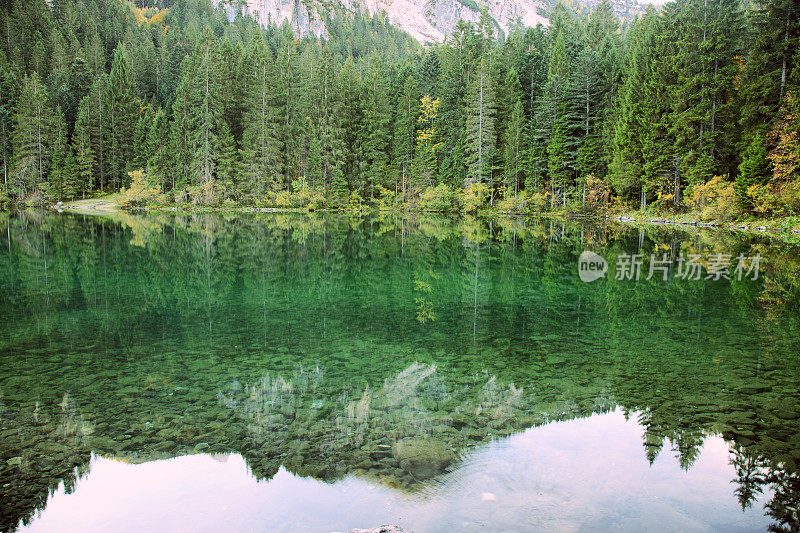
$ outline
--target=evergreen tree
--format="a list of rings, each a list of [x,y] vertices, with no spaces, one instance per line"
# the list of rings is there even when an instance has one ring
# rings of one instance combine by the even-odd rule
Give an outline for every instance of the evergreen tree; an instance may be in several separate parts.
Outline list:
[[[48,101],[46,89],[35,72],[24,78],[22,89],[14,116],[15,125],[12,137],[12,148],[13,152],[12,169],[9,178],[8,192],[18,197],[24,197],[40,189],[46,182],[53,152],[53,130],[56,119]]]
[[[368,179],[366,175],[367,170],[364,153],[364,145],[366,141],[366,131],[364,125],[364,102],[363,88],[352,58],[348,57],[343,65],[335,75],[334,89],[335,107],[335,120],[338,125],[341,137],[336,147],[340,151],[341,167],[346,189],[342,191],[342,196],[346,196],[347,191],[355,191],[363,196]]]
[[[299,165],[301,143],[298,139],[303,128],[300,120],[304,115],[301,108],[302,97],[304,93],[300,86],[296,63],[296,46],[292,32],[283,36],[284,41],[280,47],[276,67],[279,73],[277,98],[282,124],[280,131],[283,137],[279,140],[284,152],[282,156],[285,184],[290,186],[293,176],[299,175]]]
[[[567,129],[565,117],[561,114],[557,119],[549,142],[547,148],[547,164],[548,174],[551,184],[551,205],[560,200],[565,204],[567,197],[567,186],[569,182],[570,174],[567,164],[566,158]]]
[[[95,179],[95,158],[92,146],[91,131],[91,97],[85,96],[81,102],[72,139],[74,158],[74,177],[79,184],[77,192],[83,198],[96,187]]]
[[[507,191],[512,192],[515,198],[519,189],[519,185],[525,181],[523,158],[526,149],[525,144],[525,134],[524,130],[525,124],[524,108],[520,98],[513,107],[505,132],[504,149],[504,181]]]
[[[236,149],[233,135],[225,120],[220,125],[219,133],[216,138],[215,156],[216,186],[218,194],[225,199],[230,199],[235,197],[237,187],[236,178],[240,175],[238,153]]]
[[[146,173],[152,182],[159,182],[161,191],[168,191],[167,181],[168,177],[167,168],[170,158],[168,152],[169,148],[169,127],[166,114],[163,109],[157,109],[151,122],[146,142],[148,154],[146,165]]]
[[[441,61],[442,69],[440,78],[439,89],[441,95],[439,112],[439,134],[443,144],[443,148],[440,152],[441,158],[438,175],[440,181],[445,183],[452,187],[461,187],[466,177],[466,169],[464,161],[464,146],[466,134],[466,123],[464,109],[464,103],[467,91],[466,78],[469,68],[467,55],[463,41],[454,39],[453,44],[442,49],[441,54]]]
[[[251,41],[244,58],[244,122],[245,126],[242,144],[243,159],[248,179],[247,190],[258,197],[262,197],[271,189],[283,185],[284,176],[283,163],[282,128],[285,124],[281,111],[277,104],[278,95],[277,74],[272,57],[263,40],[257,37]]]
[[[419,86],[421,94],[427,94],[435,98],[438,94],[439,80],[441,68],[439,55],[436,48],[432,48],[427,51],[420,64],[419,72],[416,77],[419,81]]]
[[[93,155],[94,167],[93,173],[96,177],[91,190],[105,191],[108,186],[109,166],[107,154],[110,149],[110,137],[108,117],[108,105],[105,97],[108,80],[106,74],[102,74],[95,79],[87,96],[82,100],[79,114],[86,116],[86,123],[89,135],[90,149]]]
[[[768,0],[755,4],[749,11],[749,30],[746,36],[748,53],[744,71],[741,77],[741,96],[738,107],[745,136],[749,136],[776,116],[788,82],[791,77],[793,66],[791,60],[800,40],[800,10],[794,0]]]
[[[111,70],[105,92],[106,108],[105,120],[108,125],[108,148],[107,155],[111,179],[114,188],[121,188],[126,184],[128,166],[133,157],[134,151],[134,135],[139,116],[139,100],[135,91],[132,69],[124,45],[118,45],[115,51]]]
[[[7,188],[11,166],[12,149],[11,136],[14,125],[14,115],[13,113],[16,103],[19,86],[17,82],[17,74],[12,66],[0,60],[0,157],[2,157],[2,179],[3,189]]]
[[[68,126],[68,130],[71,135],[74,130],[74,126],[77,119],[78,107],[81,101],[91,88],[94,77],[88,67],[86,60],[80,56],[76,56],[72,61],[69,71],[68,86],[68,97],[66,106],[64,108],[65,119]]]
[[[466,114],[466,143],[465,148],[466,154],[467,176],[464,183],[465,187],[475,183],[491,181],[492,173],[492,159],[495,147],[495,126],[496,104],[488,67],[488,62],[484,61],[475,76],[469,90]]]
[[[565,151],[567,159],[566,164],[578,177],[581,187],[584,183],[589,174],[604,175],[600,148],[600,113],[604,104],[602,90],[602,74],[600,70],[600,55],[590,48],[585,48],[576,59],[573,75],[568,90],[567,114],[564,118],[566,123],[567,137]]]
[[[739,172],[735,181],[735,185],[740,199],[744,202],[744,206],[748,209],[752,207],[752,200],[749,193],[749,189],[753,186],[766,184],[771,178],[773,168],[768,156],[763,135],[757,134],[752,137],[742,157],[742,161],[739,166]]]
[[[48,180],[52,197],[57,200],[63,200],[73,198],[75,193],[73,177],[70,174],[68,166],[69,151],[69,147],[67,143],[67,127],[63,112],[60,106],[55,109],[52,136],[52,154]]]
[[[525,117],[523,103],[523,90],[516,70],[512,67],[507,73],[504,85],[504,102],[501,107],[504,111],[505,123],[502,135],[503,157],[503,181],[508,192],[513,192],[515,198],[519,189],[520,180],[524,180],[523,172],[524,168],[523,161],[525,133]]]
[[[190,132],[190,117],[192,110],[190,106],[192,86],[192,80],[190,76],[182,75],[177,87],[172,107],[169,138],[168,155],[165,159],[166,166],[158,170],[163,172],[169,185],[169,190],[176,194],[179,188],[185,187],[190,176],[190,170],[192,159]]]
[[[335,203],[344,201],[347,185],[344,173],[343,157],[344,153],[340,109],[340,105],[335,92],[336,83],[334,69],[334,62],[328,45],[323,47],[320,67],[314,83],[314,92],[317,112],[316,123],[316,134],[314,150],[318,155],[317,174],[316,182],[322,185],[326,193]]]
[[[650,13],[633,28],[631,49],[626,67],[626,78],[618,101],[618,118],[613,142],[614,152],[609,180],[612,186],[618,193],[626,195],[638,193],[640,208],[645,209],[647,202],[647,196],[662,183],[671,164],[671,148],[673,141],[669,134],[669,115],[668,102],[669,76],[668,71],[670,59],[659,47],[657,15]]]
[[[223,102],[221,96],[221,62],[217,40],[210,30],[206,28],[184,71],[187,89],[186,100],[186,148],[191,158],[189,169],[191,181],[200,187],[202,202],[209,203],[214,199],[214,186],[215,162],[217,158],[218,136],[223,118]]]
[[[398,98],[395,113],[394,130],[392,148],[393,159],[399,168],[400,178],[400,192],[404,195],[408,184],[413,163],[416,125],[419,108],[419,97],[414,79],[410,74],[405,80],[402,93]],[[397,183],[394,188],[397,189]]]
[[[365,165],[370,197],[374,197],[375,185],[388,186],[389,153],[391,114],[391,109],[389,105],[389,89],[385,70],[380,59],[376,54],[372,54],[369,59],[364,83],[365,91],[363,115],[365,119],[365,141],[364,154],[366,161]]]
[[[566,109],[567,87],[569,76],[569,67],[563,30],[559,30],[555,39],[548,69],[547,80],[543,92],[537,100],[531,131],[532,153],[531,170],[536,176],[536,181],[540,182],[553,166],[550,163],[550,159],[556,156],[556,148],[563,152],[566,148],[565,143],[558,143],[552,150],[550,146],[555,129]],[[563,161],[567,158],[564,153],[559,153],[558,158]],[[562,120],[562,128],[566,128],[566,123]]]
[[[143,110],[138,119],[135,127],[133,141],[134,150],[133,151],[132,168],[137,169],[143,169],[147,166],[147,162],[150,156],[150,148],[148,145],[148,138],[151,128],[154,114],[150,106],[146,106]]]

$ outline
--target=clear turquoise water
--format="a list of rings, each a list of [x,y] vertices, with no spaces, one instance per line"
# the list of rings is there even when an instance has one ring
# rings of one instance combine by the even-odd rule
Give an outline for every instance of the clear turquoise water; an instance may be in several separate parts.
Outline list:
[[[354,219],[332,215],[120,216],[115,219],[24,213],[0,221],[0,384],[0,528],[46,531],[129,530],[341,531],[392,522],[414,531],[665,530],[765,531],[770,525],[797,531],[800,496],[800,352],[798,302],[800,255],[795,244],[717,232],[684,232],[555,221],[404,219],[393,217]],[[614,262],[624,254],[762,255],[759,280],[614,280]],[[578,256],[588,249],[612,262],[607,277],[587,284],[578,277]]]

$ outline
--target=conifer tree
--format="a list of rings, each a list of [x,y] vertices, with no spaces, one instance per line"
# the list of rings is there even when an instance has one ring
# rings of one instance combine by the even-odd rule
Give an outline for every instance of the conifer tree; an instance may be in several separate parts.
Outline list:
[[[150,148],[148,145],[148,136],[151,129],[153,118],[153,113],[152,109],[149,105],[144,108],[137,121],[134,131],[133,143],[134,147],[133,153],[132,168],[137,169],[144,169],[150,156]]]
[[[234,198],[237,188],[236,178],[240,175],[239,168],[239,155],[235,145],[233,134],[225,121],[221,121],[219,132],[216,138],[215,157],[216,187],[219,194],[225,199]],[[253,192],[258,196],[258,191]]]
[[[326,193],[335,203],[344,201],[347,185],[344,173],[343,162],[343,140],[341,123],[340,106],[335,90],[336,82],[334,67],[334,61],[329,47],[325,45],[322,51],[321,63],[317,74],[314,79],[314,94],[317,112],[316,117],[316,135],[314,151],[318,154],[317,182],[322,185]]]
[[[537,101],[531,128],[532,155],[531,170],[537,177],[536,181],[540,181],[551,168],[556,168],[548,161],[556,155],[555,149],[562,151],[566,149],[566,144],[560,142],[552,150],[550,146],[552,137],[555,132],[555,128],[566,108],[567,86],[569,78],[569,67],[563,30],[559,30],[555,39],[548,69],[547,80],[543,91]],[[566,155],[560,152],[557,157],[563,161]],[[566,128],[565,121],[561,127]]]
[[[169,141],[169,126],[166,113],[163,109],[157,108],[150,125],[146,143],[148,150],[148,156],[146,164],[147,174],[150,178],[152,182],[158,182],[162,191],[168,191],[167,179],[168,177],[167,168],[170,158],[168,153]]]
[[[626,77],[618,102],[618,118],[613,142],[614,152],[609,180],[613,188],[620,194],[627,195],[638,193],[640,208],[646,208],[648,195],[661,183],[668,172],[671,162],[671,149],[673,141],[669,133],[669,99],[668,95],[669,81],[668,71],[670,60],[659,47],[657,16],[651,13],[638,22],[633,30],[631,49],[626,68]]]
[[[405,80],[402,92],[398,98],[395,113],[392,152],[394,162],[399,167],[400,181],[399,187],[401,196],[405,194],[413,163],[416,125],[419,108],[419,97],[414,79],[410,74]]]
[[[74,159],[74,174],[79,186],[76,191],[83,199],[96,188],[95,171],[95,159],[91,137],[91,100],[89,96],[85,96],[80,103],[72,140]]]
[[[257,197],[262,197],[271,189],[283,185],[284,172],[283,163],[282,129],[285,124],[281,111],[277,105],[278,91],[276,84],[278,78],[273,59],[263,40],[257,37],[251,41],[244,58],[244,132],[242,142],[243,159],[248,177],[248,190]]]
[[[452,187],[461,187],[466,177],[465,171],[464,154],[465,131],[466,123],[464,109],[464,103],[467,88],[466,81],[466,73],[471,67],[467,66],[468,61],[463,41],[459,41],[454,38],[452,46],[444,47],[441,51],[441,71],[439,85],[440,98],[439,115],[439,133],[443,148],[440,152],[441,158],[438,174],[438,179]]]
[[[299,165],[301,143],[299,139],[302,128],[300,120],[303,116],[301,105],[303,93],[300,86],[297,65],[295,37],[291,32],[283,37],[283,42],[279,49],[276,67],[279,76],[277,98],[282,124],[280,130],[282,137],[279,141],[283,148],[282,158],[284,173],[284,181],[286,185],[290,185],[293,177],[299,175]]]
[[[192,55],[190,63],[184,71],[187,88],[187,104],[186,127],[187,149],[191,157],[189,172],[193,182],[201,188],[202,201],[209,203],[213,200],[216,153],[218,143],[217,139],[223,118],[223,105],[220,80],[221,60],[219,56],[218,42],[212,32],[207,27]]]
[[[74,195],[73,187],[74,183],[68,167],[69,147],[67,143],[67,127],[63,112],[60,106],[56,108],[54,115],[52,135],[52,154],[48,180],[51,194],[55,200],[63,200],[72,198]]]
[[[482,61],[481,66],[475,74],[468,95],[466,115],[466,143],[465,147],[466,155],[467,174],[464,186],[491,180],[492,162],[496,142],[495,129],[496,102],[487,61]]]
[[[340,69],[335,73],[334,96],[336,103],[335,119],[339,125],[341,138],[337,149],[341,151],[341,165],[347,191],[354,191],[363,195],[369,178],[365,175],[367,170],[364,152],[367,133],[364,122],[364,102],[363,88],[352,57],[348,57]]]
[[[771,0],[754,5],[749,11],[749,30],[746,36],[747,54],[744,71],[741,75],[741,92],[738,106],[745,138],[751,136],[761,127],[772,120],[777,114],[794,66],[791,60],[798,47],[800,36],[800,10],[794,0]]]
[[[39,75],[35,72],[24,78],[22,89],[14,116],[15,127],[12,136],[13,159],[9,182],[8,192],[18,197],[24,197],[40,188],[46,181],[51,162],[53,143],[52,133],[55,121],[54,113],[49,104],[45,87],[40,80]]]
[[[107,153],[110,175],[113,185],[117,189],[124,186],[127,180],[127,170],[134,153],[134,135],[139,116],[140,103],[135,91],[133,72],[124,45],[120,44],[115,51],[110,74],[105,89],[105,99],[107,103],[104,120],[108,127],[108,149]]]
[[[88,94],[82,101],[79,113],[86,116],[86,124],[89,135],[90,148],[93,155],[94,169],[93,173],[95,177],[92,190],[105,191],[109,185],[108,180],[109,171],[108,154],[110,147],[110,137],[108,117],[108,107],[106,99],[106,88],[108,79],[104,72],[96,78]]]
[[[519,188],[519,184],[525,182],[523,158],[526,150],[525,143],[525,120],[523,104],[520,98],[514,105],[505,131],[504,152],[504,181],[507,191],[512,192],[516,198]]]
[[[766,184],[771,178],[773,169],[766,149],[763,135],[759,134],[754,134],[742,157],[742,161],[739,166],[739,172],[735,181],[735,185],[740,198],[745,201],[745,207],[749,208],[753,206],[748,203],[749,193],[750,186]]]

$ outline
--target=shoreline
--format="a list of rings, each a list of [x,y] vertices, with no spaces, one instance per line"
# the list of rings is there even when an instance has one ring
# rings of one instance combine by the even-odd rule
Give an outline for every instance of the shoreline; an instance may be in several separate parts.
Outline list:
[[[672,216],[640,215],[636,213],[602,214],[561,213],[557,212],[529,213],[518,213],[493,210],[482,210],[473,215],[480,217],[499,217],[522,218],[540,217],[579,220],[608,221],[634,226],[642,225],[680,228],[685,230],[696,229],[725,230],[740,233],[800,236],[800,228],[779,225],[785,222],[780,219],[748,220],[739,222],[703,221],[693,219],[689,216]],[[220,207],[197,206],[193,207],[161,206],[152,206],[137,210],[121,209],[115,200],[104,198],[78,200],[49,207],[54,211],[96,216],[123,213],[134,215],[141,213],[162,213],[166,212],[194,214],[203,213],[296,213],[300,214],[331,213],[358,215],[373,213],[392,213],[402,215],[423,215],[440,216],[450,218],[464,216],[464,213],[444,213],[431,211],[396,209],[387,210],[367,209],[360,211],[349,211],[345,209],[323,209],[311,211],[302,208],[226,206]]]

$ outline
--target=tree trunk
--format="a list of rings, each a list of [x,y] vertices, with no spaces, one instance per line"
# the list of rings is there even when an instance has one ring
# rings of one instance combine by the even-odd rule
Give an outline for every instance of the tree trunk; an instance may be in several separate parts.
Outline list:
[[[780,98],[779,103],[783,98],[785,87],[786,80],[787,62],[787,57],[786,50],[788,46],[789,33],[790,25],[790,21],[791,9],[792,5],[790,2],[787,11],[786,24],[786,28],[784,38],[784,43],[782,57],[782,71],[781,75]]]

